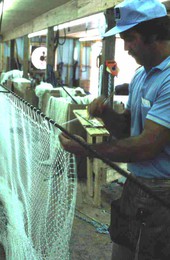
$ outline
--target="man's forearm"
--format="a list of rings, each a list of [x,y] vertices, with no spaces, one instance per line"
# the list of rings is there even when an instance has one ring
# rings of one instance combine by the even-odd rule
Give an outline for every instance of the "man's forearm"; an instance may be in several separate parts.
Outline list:
[[[156,149],[154,149],[154,145],[152,143],[151,145],[149,141],[145,141],[141,140],[144,138],[136,137],[131,137],[119,140],[115,140],[111,142],[100,143],[92,145],[91,144],[91,148],[104,157],[105,157],[115,162],[135,162],[149,160],[156,156]]]
[[[62,133],[60,136],[60,141],[64,149],[79,156],[86,156],[100,158],[98,154],[102,156],[115,162],[135,162],[151,160],[156,157],[160,153],[161,153],[166,145],[170,140],[169,128],[167,128],[150,120],[146,120],[144,129],[140,135],[126,138],[122,139],[112,140],[111,142],[107,142],[94,144],[88,144],[88,149],[77,142],[71,139]]]
[[[150,120],[146,120],[144,129],[140,135],[126,138],[122,139],[113,140],[108,142],[93,144],[90,145],[91,149],[95,151],[102,156],[115,162],[138,162],[152,160],[162,152],[167,144],[170,142],[170,130],[167,128]],[[98,157],[91,153],[90,153],[86,156],[93,156]]]

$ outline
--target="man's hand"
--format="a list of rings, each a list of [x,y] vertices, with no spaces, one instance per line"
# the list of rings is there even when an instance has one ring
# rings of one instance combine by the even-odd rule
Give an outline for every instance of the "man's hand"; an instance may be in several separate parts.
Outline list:
[[[89,116],[93,117],[97,117],[101,118],[102,115],[104,110],[107,106],[105,102],[107,100],[102,96],[99,97],[95,99],[88,105],[87,110],[89,114]]]
[[[82,145],[70,138],[64,133],[62,133],[59,135],[59,139],[61,144],[64,149],[65,150],[76,155],[81,156],[87,156],[87,152],[86,151],[83,147]],[[80,141],[85,142],[83,138],[77,135],[76,136]]]

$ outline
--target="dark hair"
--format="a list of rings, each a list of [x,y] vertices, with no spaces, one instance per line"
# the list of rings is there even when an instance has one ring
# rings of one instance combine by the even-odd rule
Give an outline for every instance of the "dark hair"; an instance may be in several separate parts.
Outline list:
[[[143,38],[145,43],[151,43],[156,40],[170,40],[170,19],[168,16],[164,16],[164,17],[157,18],[150,20],[142,22],[132,28],[132,30],[134,30],[142,35]]]

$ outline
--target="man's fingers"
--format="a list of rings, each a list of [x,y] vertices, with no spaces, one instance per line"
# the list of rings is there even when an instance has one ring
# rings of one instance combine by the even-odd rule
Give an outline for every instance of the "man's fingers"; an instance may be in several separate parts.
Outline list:
[[[103,110],[103,107],[105,98],[104,97],[100,97],[98,98],[93,100],[93,102],[88,105],[87,109],[90,116],[93,116],[100,117],[101,114]]]

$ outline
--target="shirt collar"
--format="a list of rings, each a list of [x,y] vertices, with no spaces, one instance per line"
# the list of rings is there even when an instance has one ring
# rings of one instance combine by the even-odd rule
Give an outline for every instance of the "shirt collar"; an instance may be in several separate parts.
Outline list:
[[[152,68],[151,71],[158,69],[158,70],[162,70],[162,71],[169,67],[170,67],[170,56],[169,56],[158,65]]]

